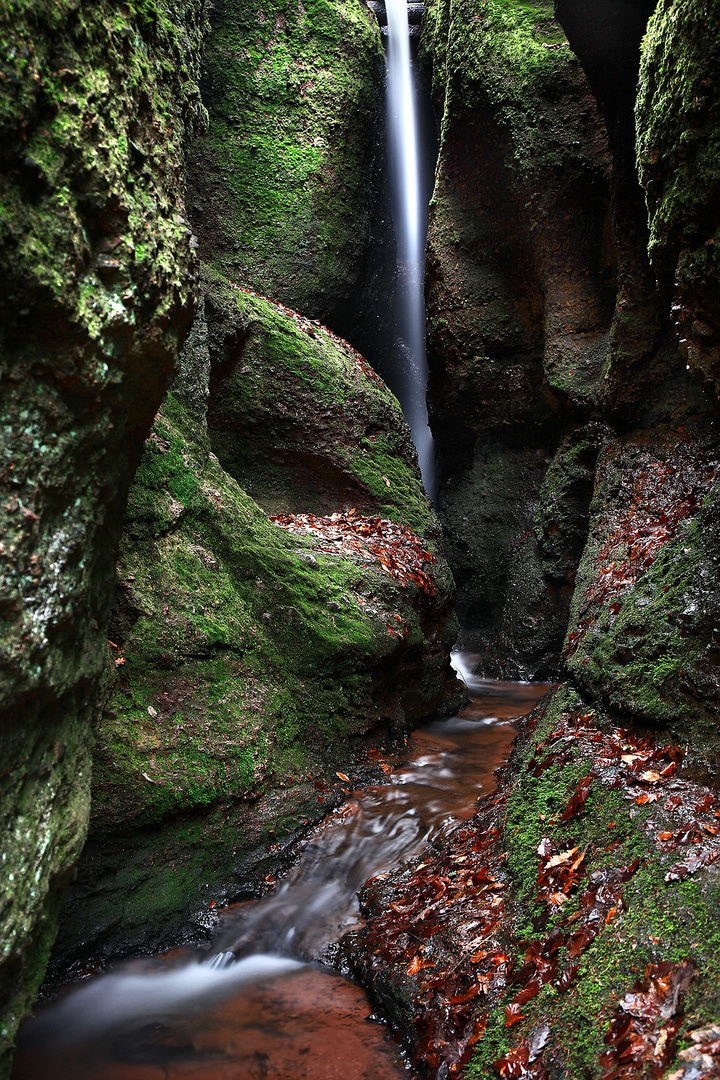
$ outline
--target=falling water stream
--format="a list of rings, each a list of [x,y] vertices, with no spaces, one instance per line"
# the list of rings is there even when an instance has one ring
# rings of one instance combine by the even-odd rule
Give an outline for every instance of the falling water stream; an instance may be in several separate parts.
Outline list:
[[[410,48],[407,0],[386,0],[388,36],[387,71],[388,154],[392,187],[391,198],[397,245],[397,285],[399,320],[399,339],[397,343],[397,363],[399,368],[394,387],[409,424],[418,455],[424,486],[431,498],[435,499],[435,452],[428,420],[426,393],[428,372],[425,345],[424,275],[427,210],[422,194],[420,145],[416,95]]]
[[[469,675],[470,658],[460,655],[455,661],[468,683],[470,703],[457,717],[434,722],[414,734],[385,784],[356,790],[346,803],[310,833],[295,867],[273,892],[262,899],[226,908],[209,951],[203,953],[185,948],[160,957],[139,959],[74,984],[23,1026],[13,1080],[187,1080],[393,1080],[408,1073],[398,1048],[383,1026],[367,1022],[371,1011],[362,990],[326,966],[334,943],[348,929],[361,923],[357,892],[367,879],[420,855],[433,838],[471,815],[478,796],[493,786],[492,772],[507,757],[514,732],[510,719],[529,710],[545,688],[539,685],[487,682]]]

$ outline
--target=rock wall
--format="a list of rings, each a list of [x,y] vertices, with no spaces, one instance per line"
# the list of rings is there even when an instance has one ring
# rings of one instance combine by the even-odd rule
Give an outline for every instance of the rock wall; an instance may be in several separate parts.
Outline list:
[[[65,0],[51,5],[27,0],[0,8],[0,347],[2,378],[2,641],[0,652],[3,776],[0,815],[3,843],[3,892],[0,910],[0,1071],[4,1076],[15,1029],[36,993],[55,929],[61,888],[71,875],[84,840],[89,808],[91,717],[104,665],[106,628],[117,548],[128,488],[154,414],[173,375],[180,345],[193,315],[194,252],[183,208],[182,172],[187,138],[204,123],[197,82],[204,15],[202,2],[130,2],[119,9],[102,2],[88,6]]]
[[[428,6],[422,41],[423,54],[432,67],[437,112],[442,118],[440,152],[428,239],[428,315],[429,397],[441,464],[441,512],[449,531],[449,549],[458,584],[463,644],[484,655],[484,671],[500,675],[547,676],[554,672],[567,614],[567,596],[544,579],[534,539],[534,516],[546,467],[570,428],[593,414],[609,353],[609,335],[617,270],[609,217],[610,153],[599,112],[582,71],[548,5],[482,3],[479,17],[458,0],[434,0]],[[529,608],[533,631],[515,643],[505,624],[520,626]],[[521,580],[513,575],[521,562],[526,568]]]
[[[481,19],[472,19],[458,2],[430,4],[423,32],[425,55],[431,63],[442,135],[428,249],[428,345],[431,374],[430,393],[444,479],[441,506],[458,593],[463,643],[480,654],[482,671],[491,675],[542,677],[557,675],[577,568],[587,534],[595,462],[610,440],[636,437],[644,446],[657,424],[678,428],[689,420],[706,430],[715,412],[714,397],[690,378],[698,371],[709,385],[714,330],[681,294],[682,263],[712,310],[713,194],[712,62],[701,72],[701,47],[675,4],[655,16],[645,46],[638,108],[639,174],[636,164],[634,111],[642,37],[653,3],[557,3],[555,17],[549,5],[483,3]],[[671,48],[685,57],[674,80],[662,58]],[[690,130],[691,151],[680,153],[680,131]],[[709,96],[689,99],[689,85],[704,86]],[[647,186],[651,231],[641,181]]]
[[[470,491],[468,535],[486,519],[492,572],[480,578],[479,595],[500,603],[503,617],[494,638],[525,659],[533,647],[497,582],[539,579],[528,550],[518,545],[519,568],[505,555],[526,491],[537,492],[530,543],[544,585],[563,589],[570,616],[561,659],[562,681],[519,728],[512,759],[474,818],[450,831],[430,858],[367,885],[362,898],[368,925],[346,942],[346,959],[399,1028],[415,1063],[430,1076],[626,1077],[667,1076],[677,1080],[716,1075],[720,1066],[717,1037],[719,936],[717,882],[719,646],[718,452],[714,357],[716,185],[715,49],[718,13],[687,0],[659,4],[643,35],[653,4],[557,2],[556,10],[587,74],[605,123],[613,158],[610,194],[618,286],[608,325],[607,353],[588,410],[564,411],[566,434],[540,480],[517,483],[519,446],[496,454],[497,435],[474,427],[477,482],[467,466],[458,483]],[[517,403],[498,412],[512,430]],[[467,547],[452,556],[478,568]],[[472,368],[463,368],[472,401]],[[490,212],[500,218],[507,209],[496,202]],[[646,218],[638,175],[647,192]],[[494,670],[491,651],[481,669]],[[483,324],[476,313],[467,332]],[[451,541],[459,527],[449,518]]]
[[[716,43],[719,26],[716,10],[701,5],[659,3],[643,46],[640,91],[637,103],[637,146],[639,173],[647,197],[650,231],[649,251],[653,267],[666,296],[671,294],[671,309],[682,354],[692,374],[718,388],[718,308],[718,195],[720,180],[718,145],[720,127],[717,82],[719,75]]]
[[[456,631],[453,581],[437,544],[440,527],[421,485],[414,449],[397,401],[357,353],[321,326],[213,275],[205,292],[205,339],[198,331],[185,350],[182,373],[156,420],[130,494],[117,577],[115,606],[109,629],[114,673],[98,725],[93,774],[90,837],[65,907],[51,967],[61,978],[68,966],[161,947],[210,928],[222,903],[258,894],[290,856],[293,841],[362,778],[373,774],[369,749],[402,739],[423,718],[458,707],[459,688],[448,662]],[[212,383],[209,438],[198,387],[202,370]],[[301,515],[290,532],[267,518],[268,513]]]
[[[204,261],[230,279],[284,303],[311,318],[318,318],[354,341],[362,325],[357,310],[363,285],[372,293],[374,270],[387,258],[384,230],[380,248],[373,218],[388,218],[381,173],[384,137],[383,54],[376,20],[362,0],[310,0],[302,5],[276,0],[251,5],[224,1],[214,4],[202,86],[210,117],[208,135],[196,142],[189,172],[191,213]]]

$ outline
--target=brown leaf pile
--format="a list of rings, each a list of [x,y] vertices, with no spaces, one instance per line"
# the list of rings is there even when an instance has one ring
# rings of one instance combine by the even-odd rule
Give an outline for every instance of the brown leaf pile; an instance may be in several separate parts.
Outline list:
[[[414,583],[426,596],[435,596],[435,584],[427,568],[436,563],[436,557],[424,548],[422,540],[408,528],[386,519],[362,516],[352,510],[345,513],[337,513],[327,516],[308,514],[287,514],[271,516],[271,520],[280,527],[295,532],[315,535],[320,541],[319,550],[329,553],[353,554],[376,559],[387,573],[403,587]]]
[[[603,1067],[602,1080],[635,1080],[648,1075],[660,1077],[674,1056],[683,998],[694,972],[693,964],[687,961],[680,964],[662,963],[648,965],[644,979],[637,982],[629,993],[624,996],[608,1026],[604,1041],[609,1048],[601,1056],[600,1063]]]
[[[403,980],[413,978],[415,1046],[413,1064],[451,1077],[459,1075],[486,1026],[486,1002],[503,994],[512,962],[497,939],[505,907],[502,867],[505,857],[496,850],[500,830],[463,827],[454,833],[451,848],[440,856],[420,864],[401,885],[388,896],[383,881],[370,882],[362,896],[363,908],[372,910],[375,916],[363,940],[363,954],[370,959],[369,981],[395,970]],[[487,799],[484,808],[492,810],[501,800]]]
[[[591,773],[580,781],[559,820],[566,821],[583,810],[595,778],[612,787],[622,789],[627,799],[641,806],[657,804],[658,813],[662,813],[665,828],[652,817],[645,827],[653,832],[656,845],[663,854],[686,846],[692,849],[668,870],[665,881],[681,880],[720,859],[720,800],[715,792],[679,775],[678,768],[685,756],[682,747],[656,742],[624,728],[603,732],[594,726],[592,713],[582,714],[568,713],[562,715],[559,727],[539,746],[528,768],[532,775],[539,776],[552,764],[563,764],[570,760],[574,749],[595,761]]]

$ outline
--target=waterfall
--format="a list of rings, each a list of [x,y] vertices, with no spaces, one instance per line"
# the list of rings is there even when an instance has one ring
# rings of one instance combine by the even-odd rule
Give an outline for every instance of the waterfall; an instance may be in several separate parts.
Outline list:
[[[426,231],[426,207],[422,197],[417,113],[411,61],[407,0],[386,0],[388,34],[387,67],[388,152],[392,189],[392,207],[397,243],[398,283],[398,373],[396,391],[416,447],[425,490],[435,500],[435,455],[432,435],[428,425],[426,390],[428,373],[425,346],[424,270]]]

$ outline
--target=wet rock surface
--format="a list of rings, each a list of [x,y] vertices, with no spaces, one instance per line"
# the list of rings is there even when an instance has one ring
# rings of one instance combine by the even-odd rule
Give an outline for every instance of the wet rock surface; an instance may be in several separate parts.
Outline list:
[[[23,2],[0,11],[1,68],[0,294],[3,460],[0,678],[3,773],[0,814],[3,837],[3,897],[0,909],[0,1073],[5,1074],[15,1029],[36,993],[55,930],[62,888],[71,876],[85,837],[89,807],[91,720],[105,661],[105,636],[114,565],[128,487],[152,419],[176,367],[179,347],[192,319],[195,259],[184,209],[181,169],[189,137],[204,123],[197,82],[203,23],[201,3],[128,3],[120,14],[112,5]]]
[[[289,860],[293,842],[343,791],[336,774],[366,775],[370,750],[401,739],[427,716],[456,708],[462,696],[448,659],[456,633],[452,580],[438,541],[439,527],[421,484],[399,406],[362,358],[316,325],[226,284],[206,297],[204,326],[185,349],[182,374],[157,418],[129,496],[109,636],[109,681],[97,729],[89,842],[64,912],[51,970],[162,947],[204,930],[196,917],[212,894],[217,904],[253,894]],[[261,344],[232,363],[251,364],[234,396],[216,387],[215,408],[226,424],[204,431],[208,395],[199,391],[230,332],[241,342],[249,336]],[[271,441],[297,415],[299,386],[310,383],[300,408],[320,410],[320,421],[290,425],[296,444],[286,449],[288,465],[272,462],[269,484],[265,441],[253,448],[252,426],[259,415]],[[237,481],[246,483],[270,510],[287,506],[277,492],[292,492],[292,506],[311,513],[271,520]],[[342,401],[363,404],[378,421],[379,446],[367,441],[361,410],[348,425]],[[304,439],[318,464],[305,488],[296,469],[297,439]],[[349,481],[368,505],[375,517],[347,507]],[[212,438],[237,478],[225,471],[211,449]],[[314,516],[328,502],[344,514]],[[408,528],[407,519],[430,535],[426,541]],[[219,297],[228,305],[226,322],[219,321]],[[320,425],[328,442],[314,439]],[[316,502],[321,478],[324,503]]]
[[[475,817],[457,825],[435,844],[435,854],[368,885],[362,899],[368,926],[346,939],[353,969],[397,1027],[422,1076],[609,1076],[620,1066],[627,1077],[643,1076],[649,1061],[661,1076],[695,1028],[701,1040],[717,1009],[717,832],[717,794],[685,773],[683,748],[621,727],[605,712],[588,706],[567,686],[549,694],[521,726],[508,767],[498,774],[498,792],[481,800]],[[680,1063],[698,1059],[700,1050],[680,1052]],[[711,1048],[707,1062],[718,1064]]]
[[[292,5],[282,0],[246,5],[224,1],[213,5],[202,83],[203,99],[210,115],[207,135],[195,143],[189,174],[191,212],[202,259],[231,279],[330,325],[347,337],[362,324],[355,312],[364,283],[372,282],[373,264],[384,262],[386,230],[376,231],[373,218],[387,216],[382,181],[383,57],[378,24],[366,4],[350,0],[329,4]]]
[[[428,243],[428,311],[429,401],[440,456],[441,514],[447,525],[467,647],[486,653],[485,672],[540,677],[556,670],[568,598],[544,572],[532,530],[545,470],[570,429],[596,409],[608,356],[616,267],[609,220],[610,153],[601,117],[584,75],[548,5],[520,6],[483,5],[483,20],[453,15],[441,0],[428,6],[423,39],[424,56],[432,65],[437,110],[445,116]],[[534,622],[522,624],[527,610]]]

